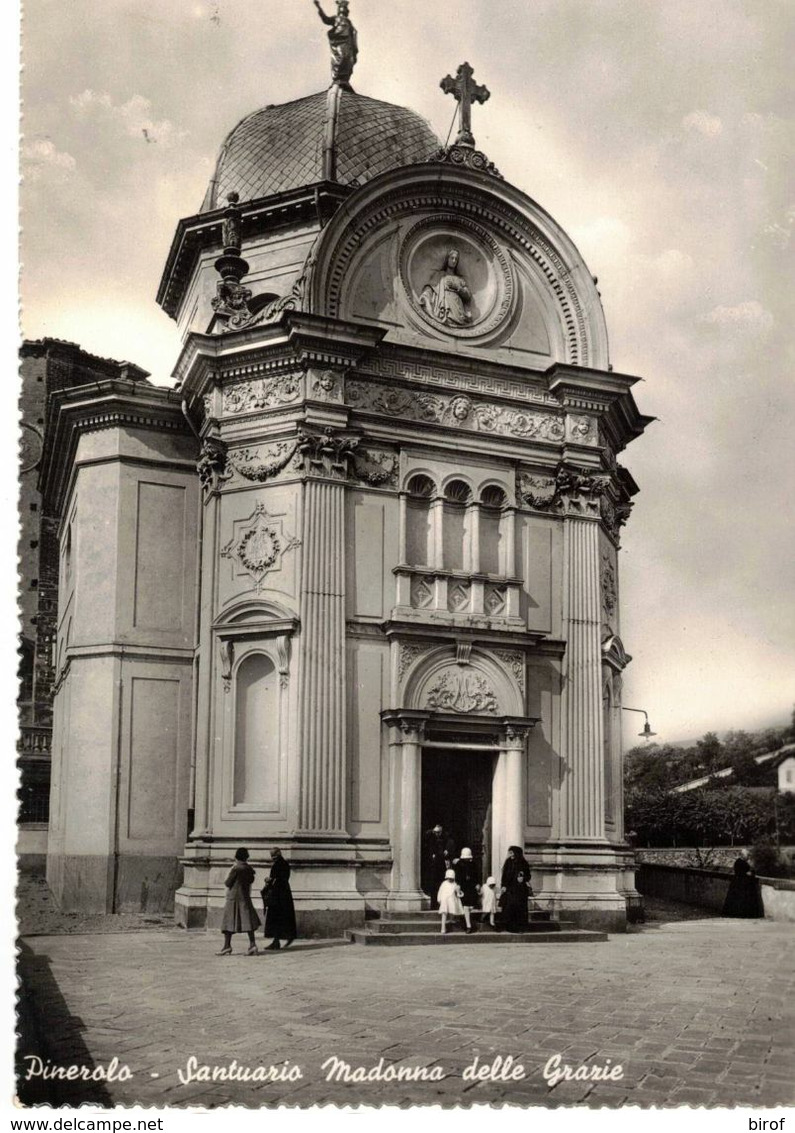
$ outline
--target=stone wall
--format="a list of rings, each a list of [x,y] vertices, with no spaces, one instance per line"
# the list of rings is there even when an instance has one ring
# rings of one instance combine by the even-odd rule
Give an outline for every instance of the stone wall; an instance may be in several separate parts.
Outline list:
[[[642,895],[682,903],[721,914],[732,873],[726,870],[704,870],[646,862],[641,864],[636,874],[636,887]],[[760,878],[765,919],[780,921],[795,921],[795,881]]]

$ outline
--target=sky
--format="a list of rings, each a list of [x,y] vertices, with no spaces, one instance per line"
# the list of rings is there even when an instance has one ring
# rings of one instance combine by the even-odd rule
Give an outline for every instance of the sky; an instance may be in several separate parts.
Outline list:
[[[555,0],[351,0],[361,50],[352,83],[359,93],[411,106],[445,139],[455,107],[438,82],[466,58],[492,98],[472,112],[476,141],[506,176],[555,217],[571,235],[600,284],[615,369],[643,377],[635,391],[640,410],[659,419],[621,457],[642,488],[622,540],[621,573],[622,639],[633,660],[626,674],[624,704],[645,709],[661,742],[695,738],[709,729],[756,728],[788,721],[795,698],[795,541],[792,505],[795,471],[792,301],[793,221],[791,44],[795,41],[793,0]],[[71,339],[93,353],[139,363],[159,382],[168,382],[181,345],[174,325],[154,301],[177,220],[198,211],[223,138],[241,117],[255,109],[322,90],[330,78],[325,32],[309,0],[26,0],[23,40],[22,235],[22,335]],[[643,717],[626,713],[626,743],[634,743]]]

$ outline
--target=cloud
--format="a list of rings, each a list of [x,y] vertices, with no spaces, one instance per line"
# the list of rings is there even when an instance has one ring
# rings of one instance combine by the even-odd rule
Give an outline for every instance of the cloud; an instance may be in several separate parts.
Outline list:
[[[682,126],[687,130],[699,133],[706,137],[716,137],[722,133],[723,127],[721,119],[703,110],[696,110],[683,117]]]
[[[51,140],[44,138],[25,143],[22,148],[21,159],[26,176],[32,180],[39,180],[50,170],[62,178],[69,175],[76,167],[76,162],[73,156],[67,152],[59,151]]]
[[[152,112],[152,104],[149,99],[139,94],[135,94],[126,102],[116,105],[107,92],[99,93],[87,88],[81,94],[70,97],[69,102],[79,117],[86,118],[95,116],[120,124],[126,135],[136,138],[145,137],[147,140],[167,145],[184,135],[176,131],[172,122],[167,119],[156,120]]]
[[[733,306],[727,306],[719,305],[703,316],[701,321],[721,327],[754,333],[765,333],[772,327],[774,320],[772,314],[767,310],[756,300],[749,300]]]

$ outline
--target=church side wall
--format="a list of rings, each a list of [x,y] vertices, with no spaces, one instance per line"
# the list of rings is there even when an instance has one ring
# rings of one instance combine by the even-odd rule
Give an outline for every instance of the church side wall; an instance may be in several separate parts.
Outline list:
[[[57,772],[53,777],[53,833],[48,852],[48,879],[64,910],[97,911],[170,910],[179,872],[178,860],[187,827],[197,531],[197,488],[190,439],[111,429],[85,435],[78,446],[76,479],[61,536],[63,578],[69,577],[74,598],[67,597],[59,631],[59,666],[54,735]]]

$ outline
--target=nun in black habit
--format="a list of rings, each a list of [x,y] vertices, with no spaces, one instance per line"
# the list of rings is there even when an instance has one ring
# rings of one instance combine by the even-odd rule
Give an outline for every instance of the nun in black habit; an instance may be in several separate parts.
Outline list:
[[[501,877],[502,894],[500,898],[501,918],[501,927],[510,932],[523,932],[528,930],[529,923],[528,910],[528,900],[532,893],[530,885],[530,867],[524,856],[522,849],[517,846],[510,846],[508,852],[508,856],[504,864]]]
[[[280,941],[284,939],[284,947],[290,947],[297,934],[294,904],[289,880],[291,871],[289,863],[283,858],[279,848],[271,849],[272,864],[269,878],[261,892],[265,909],[264,937],[273,937],[266,950],[279,950],[282,946]]]
[[[742,851],[733,866],[734,875],[729,885],[723,909],[723,916],[741,918],[760,918],[764,916],[764,911],[757,876],[750,863],[747,849]]]

